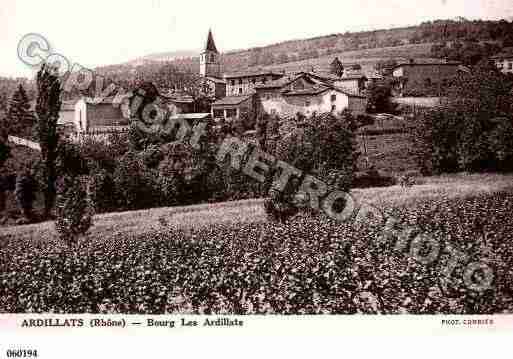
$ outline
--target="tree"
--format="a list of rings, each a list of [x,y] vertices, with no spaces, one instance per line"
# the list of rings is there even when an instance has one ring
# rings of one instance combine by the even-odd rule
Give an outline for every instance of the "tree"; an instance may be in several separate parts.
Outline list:
[[[55,222],[55,226],[60,238],[70,244],[74,243],[78,237],[85,234],[92,225],[93,209],[81,179],[77,176],[71,176],[65,175],[62,179],[62,183],[60,183],[56,209],[57,218]]]
[[[16,178],[15,191],[15,196],[19,207],[22,213],[25,222],[31,222],[33,219],[33,202],[35,198],[34,194],[36,189],[36,184],[31,173],[30,168],[26,167]]]
[[[391,84],[387,82],[388,83],[374,83],[370,85],[367,90],[368,96],[368,103],[367,108],[368,112],[375,113],[391,113],[395,112],[396,108],[395,104],[391,102],[392,92],[391,88]]]
[[[430,110],[418,117],[414,124],[412,138],[416,142],[414,146],[420,164],[426,173],[432,172],[473,171],[506,171],[511,170],[512,151],[511,151],[513,128],[512,121],[513,105],[513,82],[485,61],[474,67],[471,74],[461,75],[454,79],[447,92],[447,100],[442,107]]]
[[[43,190],[44,196],[44,216],[49,217],[51,213],[55,200],[56,195],[55,182],[57,178],[56,164],[58,143],[59,135],[57,129],[57,122],[61,105],[61,85],[56,71],[46,64],[43,64],[37,75],[37,81],[38,95],[36,107],[37,123],[36,130],[41,149],[41,155],[43,166],[43,176],[46,183]]]
[[[343,75],[344,71],[344,67],[342,63],[337,56],[331,63],[330,66],[330,73],[334,74],[340,77]]]
[[[18,87],[14,93],[9,104],[9,108],[7,114],[7,123],[9,127],[8,129],[9,133],[30,137],[32,132],[32,128],[35,122],[34,116],[30,108],[29,100],[23,87],[20,83]]]

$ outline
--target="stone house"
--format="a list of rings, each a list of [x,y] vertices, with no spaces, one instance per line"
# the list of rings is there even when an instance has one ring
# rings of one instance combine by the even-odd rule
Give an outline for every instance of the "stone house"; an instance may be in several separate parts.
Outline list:
[[[283,78],[267,84],[257,86],[256,88],[259,108],[263,111],[272,114],[276,114],[289,116],[293,116],[298,113],[309,115],[313,113],[333,112],[337,113],[345,110],[349,110],[354,113],[361,114],[365,112],[367,101],[366,97],[362,95],[320,80],[306,73],[300,73],[300,74]]]
[[[455,76],[463,67],[460,62],[443,62],[433,63],[417,62],[411,59],[410,62],[396,65],[392,70],[392,75],[395,82],[394,91],[398,96],[409,95],[417,95],[417,92],[421,92],[437,87],[441,88],[446,86],[448,80]]]

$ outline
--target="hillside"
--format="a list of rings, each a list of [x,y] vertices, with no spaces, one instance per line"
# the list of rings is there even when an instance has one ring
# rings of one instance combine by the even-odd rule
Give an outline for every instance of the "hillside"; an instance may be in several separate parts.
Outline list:
[[[382,58],[416,58],[431,57],[431,46],[435,43],[461,41],[498,43],[504,46],[510,46],[513,41],[513,23],[505,20],[497,21],[467,20],[462,18],[453,20],[438,20],[425,22],[417,26],[357,32],[348,32],[315,37],[304,39],[297,39],[260,47],[223,52],[223,67],[225,72],[229,72],[254,67],[277,67],[291,69],[304,65],[324,64],[327,60],[336,56],[343,57],[345,62],[354,62],[371,59],[375,62]],[[190,51],[171,52],[151,54],[133,61],[132,65],[139,65],[149,61],[168,61],[173,60],[178,65],[192,66],[197,67],[199,62],[197,55]]]

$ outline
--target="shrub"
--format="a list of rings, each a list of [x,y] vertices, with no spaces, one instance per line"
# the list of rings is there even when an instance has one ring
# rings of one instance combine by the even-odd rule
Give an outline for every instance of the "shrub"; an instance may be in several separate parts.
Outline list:
[[[88,190],[88,194],[96,213],[101,213],[113,211],[117,210],[118,200],[115,184],[110,173],[103,169],[94,169],[89,176]]]
[[[372,167],[366,171],[356,172],[352,183],[352,187],[355,188],[383,187],[391,186],[396,184],[396,181],[394,177],[385,174]]]
[[[126,210],[134,210],[154,207],[160,204],[159,200],[160,196],[158,183],[156,173],[145,167],[142,157],[138,154],[133,152],[127,152],[124,156],[120,158],[113,174],[113,178],[120,207]]]
[[[402,187],[410,187],[416,184],[416,181],[415,176],[413,173],[409,172],[399,176],[398,180],[397,178],[397,183]]]
[[[55,227],[61,239],[68,243],[75,243],[79,236],[85,235],[92,225],[92,219],[93,213],[92,206],[86,192],[83,181],[78,177],[65,176],[61,178],[58,187],[58,194],[56,204],[56,216]]]

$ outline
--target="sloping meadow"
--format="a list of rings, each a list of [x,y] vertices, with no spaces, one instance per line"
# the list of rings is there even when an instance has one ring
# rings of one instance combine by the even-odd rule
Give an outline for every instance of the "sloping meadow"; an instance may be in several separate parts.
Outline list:
[[[299,215],[286,225],[270,223],[230,223],[206,226],[195,230],[166,226],[143,235],[114,235],[107,237],[89,236],[71,248],[51,238],[39,240],[9,236],[0,237],[0,312],[189,313],[288,314],[419,313],[513,313],[513,190],[504,190],[462,198],[443,198],[416,201],[386,209],[386,215],[397,219],[399,228],[427,234],[439,244],[439,254],[430,264],[421,263],[410,255],[408,245],[398,250],[393,236],[383,237],[383,223],[365,221],[338,223],[321,216]],[[484,263],[493,270],[493,278],[488,289],[479,290],[469,289],[463,278],[467,265],[472,262]],[[444,271],[451,262],[450,248],[457,248],[466,255],[447,276]],[[477,271],[475,279],[484,274]]]

